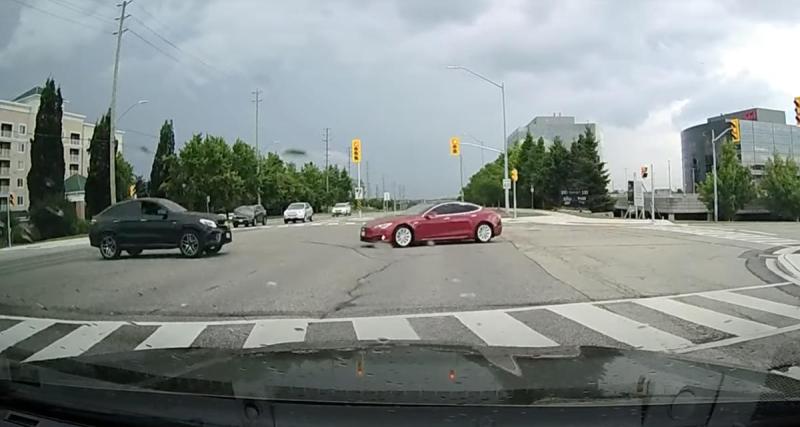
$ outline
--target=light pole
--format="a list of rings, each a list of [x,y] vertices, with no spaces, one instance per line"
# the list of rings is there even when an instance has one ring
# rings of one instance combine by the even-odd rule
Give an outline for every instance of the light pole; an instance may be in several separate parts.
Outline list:
[[[149,100],[146,100],[142,99],[144,100],[139,100],[130,106],[117,118],[117,122],[120,122],[123,117],[135,107],[139,105],[141,105],[149,103]]]
[[[712,156],[713,166],[712,164],[713,180],[714,202],[714,222],[718,222],[718,200],[717,177],[717,173],[716,146],[716,141],[722,137],[729,132],[731,128],[729,127],[719,135],[715,137],[714,130],[712,127],[711,132]]]
[[[495,86],[501,90],[502,112],[503,123],[504,171],[504,183],[508,181],[509,177],[508,160],[508,153],[506,127],[505,89],[503,82],[498,83],[464,66],[452,65],[448,65],[447,69],[455,69],[462,70],[471,74],[476,77],[480,78],[486,82]],[[509,213],[509,189],[504,185],[505,212]]]

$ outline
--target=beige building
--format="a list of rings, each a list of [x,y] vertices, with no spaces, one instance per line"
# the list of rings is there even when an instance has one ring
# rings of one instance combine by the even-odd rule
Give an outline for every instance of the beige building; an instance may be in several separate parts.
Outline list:
[[[35,131],[36,117],[40,102],[41,87],[35,87],[10,101],[0,100],[0,196],[0,210],[5,212],[7,200],[5,196],[10,192],[16,197],[16,204],[11,211],[26,211],[29,206],[29,197],[27,185],[27,175],[30,168],[30,145]],[[94,131],[94,121],[87,121],[85,115],[64,111],[62,119],[62,140],[64,148],[65,179],[75,175],[81,175],[85,177],[88,173],[89,161],[89,144]],[[119,149],[122,149],[124,132],[116,131]],[[69,200],[82,205],[83,200]]]

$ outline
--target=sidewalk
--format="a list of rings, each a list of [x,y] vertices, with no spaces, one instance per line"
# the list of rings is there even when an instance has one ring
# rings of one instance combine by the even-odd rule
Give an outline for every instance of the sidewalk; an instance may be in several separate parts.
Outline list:
[[[591,217],[568,214],[568,213],[544,210],[529,210],[525,210],[536,214],[532,216],[520,216],[517,218],[512,218],[504,219],[504,222],[511,223],[528,223],[558,225],[648,225],[652,224],[667,225],[672,225],[673,223],[667,220],[657,220],[654,222],[648,219],[634,219]]]
[[[89,246],[89,240],[87,236],[79,236],[81,237],[68,238],[56,240],[46,241],[28,244],[18,244],[14,245],[10,248],[0,248],[0,251],[10,251],[30,249],[46,249],[64,247],[84,245]]]

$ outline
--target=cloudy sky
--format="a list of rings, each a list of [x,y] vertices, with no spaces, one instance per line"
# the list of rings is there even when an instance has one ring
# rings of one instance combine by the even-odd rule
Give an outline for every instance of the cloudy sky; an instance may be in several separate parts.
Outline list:
[[[372,192],[376,184],[403,184],[410,196],[429,197],[457,194],[459,163],[448,155],[448,137],[467,132],[499,148],[502,144],[500,90],[463,72],[445,68],[449,64],[465,65],[507,86],[508,132],[538,116],[558,112],[600,125],[603,151],[615,187],[622,188],[625,167],[630,171],[644,163],[655,163],[656,185],[667,186],[666,161],[671,159],[673,187],[680,186],[680,130],[719,113],[758,106],[790,111],[792,97],[800,94],[800,56],[793,53],[800,38],[799,9],[793,1],[678,1],[376,0],[274,1],[252,0],[177,1],[137,0],[130,6],[122,52],[118,107],[121,111],[142,98],[150,101],[126,114],[118,127],[127,130],[125,153],[140,174],[148,174],[159,127],[165,119],[174,119],[179,147],[195,131],[254,141],[255,124],[251,91],[262,89],[260,137],[262,151],[305,150],[309,155],[296,161],[324,159],[323,128],[331,128],[331,160],[344,165],[350,139],[362,138]],[[115,2],[94,0],[0,0],[0,98],[8,99],[53,76],[61,86],[69,111],[80,112],[93,121],[109,106],[114,44]],[[480,168],[480,152],[464,148],[465,175]]]

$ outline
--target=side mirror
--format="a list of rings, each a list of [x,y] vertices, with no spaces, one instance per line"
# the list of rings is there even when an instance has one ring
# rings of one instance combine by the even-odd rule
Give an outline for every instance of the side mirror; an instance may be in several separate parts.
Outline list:
[[[429,213],[423,216],[427,220],[434,219],[436,216],[437,215],[433,213]]]

